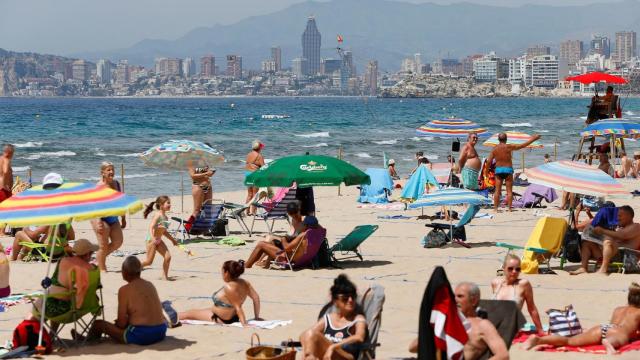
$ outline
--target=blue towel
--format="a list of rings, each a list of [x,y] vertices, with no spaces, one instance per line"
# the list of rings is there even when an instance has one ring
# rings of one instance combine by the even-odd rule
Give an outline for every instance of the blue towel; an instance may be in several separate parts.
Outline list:
[[[603,207],[605,208],[600,208],[592,220],[591,223],[592,226],[598,226],[603,227],[609,229],[613,229],[617,226],[618,222],[617,216],[618,214],[618,207]]]

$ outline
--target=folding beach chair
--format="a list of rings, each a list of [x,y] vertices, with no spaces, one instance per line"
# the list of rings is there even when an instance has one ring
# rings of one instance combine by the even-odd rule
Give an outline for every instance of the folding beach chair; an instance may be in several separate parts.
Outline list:
[[[451,224],[445,223],[435,223],[425,224],[426,227],[432,228],[431,232],[435,234],[441,233],[447,242],[451,242],[470,248],[470,246],[464,243],[466,240],[466,236],[465,225],[469,224],[478,212],[480,210],[480,206],[475,205],[473,206],[469,206],[464,214],[457,224],[452,227]]]
[[[263,212],[254,216],[250,229],[251,233],[253,230],[256,218],[263,219],[267,227],[269,235],[273,232],[273,228],[276,220],[285,220],[289,223],[289,219],[287,213],[287,207],[289,203],[296,201],[296,188],[289,188],[286,194],[281,200],[274,204],[270,208],[260,204],[256,204],[257,207],[263,210]],[[269,224],[269,220],[271,220],[271,224]]]
[[[68,244],[67,236],[71,227],[70,223],[57,225],[60,227],[57,234],[52,234],[54,239],[53,243],[49,238],[45,242],[47,243],[39,243],[27,241],[18,243],[19,245],[29,250],[29,254],[24,257],[35,257],[43,261],[48,262],[53,259],[50,259],[52,245],[54,247],[53,254],[54,259],[58,258],[66,255],[66,251]],[[62,230],[63,225],[66,230]]]
[[[231,219],[236,221],[240,227],[242,232],[246,232],[251,238],[253,232],[245,222],[246,212],[251,206],[257,206],[258,198],[259,200],[260,193],[256,193],[254,197],[246,204],[238,204],[225,202],[222,205],[224,209],[224,215],[226,219]]]
[[[212,238],[216,236],[225,236],[228,232],[227,226],[228,224],[228,220],[224,218],[224,203],[215,203],[206,201],[203,205],[199,215],[191,223],[189,230],[187,230],[189,222],[181,218],[175,217],[170,218],[178,223],[178,230],[172,231],[175,235],[180,234],[182,242],[190,238],[191,235],[196,236],[208,236]]]
[[[331,256],[334,261],[338,261],[335,254],[339,252],[343,255],[347,253],[352,252],[356,255],[341,258],[341,260],[358,257],[363,262],[363,258],[358,249],[360,245],[378,229],[378,225],[358,225],[351,232],[332,246],[329,250]]]
[[[321,247],[326,241],[326,229],[322,228],[315,229],[308,229],[306,237],[307,244],[303,254],[301,249],[303,242],[299,242],[293,251],[290,255],[284,252],[282,257],[272,262],[275,267],[280,269],[284,269],[288,268],[293,271],[294,268],[300,268],[314,265],[313,264],[313,260],[317,255]]]
[[[514,199],[513,204],[512,204],[514,208],[531,208],[542,207],[542,201],[546,200],[549,204],[557,199],[557,195],[555,190],[545,186],[532,184],[532,185],[528,186],[523,195],[521,195],[518,199]],[[514,193],[514,198],[518,194]]]
[[[103,315],[102,285],[100,279],[100,271],[97,267],[89,271],[88,287],[81,308],[76,308],[75,272],[71,273],[72,290],[62,293],[48,294],[47,298],[58,298],[62,296],[70,299],[70,310],[63,314],[50,317],[45,314],[45,321],[44,325],[47,329],[53,341],[56,341],[66,348],[69,348],[68,342],[62,339],[60,335],[65,326],[72,324],[75,332],[79,335],[78,339],[85,339],[81,341],[77,340],[74,341],[75,345],[85,345],[88,333],[98,316]],[[58,264],[52,278],[58,278],[59,265]],[[39,312],[34,306],[33,315],[39,318],[40,316]],[[55,330],[52,324],[59,324]],[[86,315],[90,315],[89,320],[85,320]]]

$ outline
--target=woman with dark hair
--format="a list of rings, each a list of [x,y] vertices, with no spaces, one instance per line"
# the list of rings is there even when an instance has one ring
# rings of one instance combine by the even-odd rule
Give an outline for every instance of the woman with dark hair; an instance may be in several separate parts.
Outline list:
[[[357,359],[360,351],[360,346],[366,339],[367,326],[366,321],[356,303],[357,293],[356,287],[345,274],[341,274],[334,281],[331,291],[332,303],[336,311],[324,315],[314,326],[303,333],[300,338],[303,348],[304,359],[328,359],[351,360]]]
[[[244,260],[234,261],[230,260],[223,263],[221,271],[224,284],[221,288],[214,292],[212,296],[213,306],[203,309],[194,309],[179,313],[178,320],[190,320],[211,321],[219,323],[229,324],[237,322],[241,322],[243,326],[248,326],[247,319],[243,310],[242,306],[248,296],[253,302],[255,320],[262,320],[259,318],[260,306],[260,299],[258,294],[249,282],[239,277],[244,273]]]

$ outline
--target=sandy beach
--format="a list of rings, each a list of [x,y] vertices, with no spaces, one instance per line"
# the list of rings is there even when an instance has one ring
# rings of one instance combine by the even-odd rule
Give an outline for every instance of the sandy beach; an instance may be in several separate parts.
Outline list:
[[[302,331],[314,323],[319,310],[328,300],[328,291],[333,279],[342,272],[347,273],[361,290],[373,282],[384,286],[386,295],[377,358],[386,359],[410,357],[407,349],[409,342],[417,336],[419,307],[425,287],[434,266],[443,265],[451,282],[472,281],[480,285],[483,298],[490,298],[490,284],[505,255],[505,249],[493,246],[496,240],[523,246],[540,215],[564,217],[568,214],[555,208],[519,210],[512,213],[499,213],[492,219],[474,219],[467,230],[469,249],[454,245],[441,249],[423,249],[419,241],[426,233],[425,220],[415,220],[421,210],[393,211],[357,207],[357,188],[342,188],[342,195],[337,197],[337,188],[315,188],[317,217],[327,230],[330,244],[334,243],[358,224],[379,224],[379,230],[361,246],[365,261],[354,260],[341,262],[342,269],[330,269],[289,271],[267,270],[257,267],[246,270],[244,278],[251,282],[260,295],[262,304],[261,317],[268,319],[293,320],[291,325],[270,330],[243,329],[230,327],[186,325],[169,330],[167,339],[159,344],[148,347],[118,345],[106,339],[100,344],[58,353],[64,357],[87,356],[94,358],[150,358],[160,356],[175,359],[199,359],[210,358],[243,359],[252,333],[257,331],[263,343],[274,344],[289,338],[296,339]],[[157,258],[152,267],[144,272],[142,277],[154,281],[162,300],[171,300],[177,310],[210,307],[212,293],[222,285],[220,266],[226,260],[245,259],[266,230],[264,223],[255,222],[259,233],[249,238],[246,234],[238,235],[239,225],[232,220],[229,225],[232,235],[240,236],[248,242],[245,246],[231,247],[209,242],[192,243],[187,246],[196,254],[191,258],[176,248],[170,247],[173,258],[170,273],[177,281],[161,281],[161,258]],[[543,325],[549,324],[544,310],[573,304],[584,328],[607,322],[614,307],[625,304],[628,284],[639,276],[616,274],[606,276],[590,274],[574,277],[565,272],[575,268],[577,264],[571,264],[563,270],[555,269],[558,275],[522,275],[532,282],[536,304],[541,313]],[[36,291],[45,272],[46,263],[11,263],[11,284],[13,293]],[[109,256],[108,261],[109,273],[103,274],[105,318],[110,321],[116,317],[118,288],[124,283],[118,270],[123,258]],[[140,212],[130,217],[122,251],[143,250],[147,224]],[[1,341],[10,340],[13,329],[30,310],[29,304],[9,308],[0,318]],[[510,350],[512,359],[587,359],[601,356],[572,353],[547,353],[525,352],[515,345]],[[237,203],[244,202],[245,191],[214,193],[214,197]],[[77,235],[95,241],[89,222],[74,223]],[[172,197],[172,216],[179,216],[181,207],[180,197]],[[413,217],[405,220],[383,220],[377,216],[401,214]],[[618,200],[618,204],[628,203],[636,209],[640,208],[640,199]],[[636,181],[621,180],[630,191],[638,187]],[[185,197],[183,216],[190,212],[191,198]],[[630,352],[617,357],[621,359],[638,358],[638,353]],[[286,221],[276,222],[276,230],[286,231]],[[249,318],[254,316],[249,300],[244,307]],[[11,244],[12,237],[4,237],[0,240],[5,247]],[[431,214],[439,209],[426,207],[425,214]],[[553,267],[559,267],[559,259],[553,259]]]

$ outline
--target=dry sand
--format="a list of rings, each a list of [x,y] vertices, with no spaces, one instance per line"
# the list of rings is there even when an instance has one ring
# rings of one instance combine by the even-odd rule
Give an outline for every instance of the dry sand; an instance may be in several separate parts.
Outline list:
[[[262,302],[261,316],[268,319],[294,320],[291,325],[271,330],[257,330],[264,343],[276,343],[289,338],[295,338],[314,323],[319,310],[328,299],[328,290],[337,274],[345,271],[361,289],[374,282],[385,287],[386,294],[378,354],[379,359],[401,358],[410,356],[407,350],[408,343],[417,336],[419,307],[425,287],[434,266],[444,265],[451,282],[474,281],[480,285],[483,298],[491,298],[489,283],[495,276],[506,251],[493,245],[497,240],[520,245],[525,243],[538,218],[533,210],[497,214],[494,219],[475,219],[467,229],[468,242],[472,245],[471,249],[455,246],[442,249],[423,249],[419,241],[426,233],[425,220],[415,220],[421,210],[391,211],[357,208],[356,189],[342,187],[342,196],[337,196],[337,188],[316,188],[317,217],[328,230],[328,237],[331,244],[359,224],[377,224],[381,227],[361,248],[365,260],[344,261],[340,264],[345,269],[332,269],[289,271],[267,270],[259,268],[248,269],[244,276],[259,292]],[[222,285],[220,270],[222,262],[231,259],[245,259],[264,232],[251,237],[240,235],[249,242],[243,247],[231,247],[205,242],[188,245],[196,254],[192,258],[172,247],[173,259],[170,274],[178,279],[172,282],[161,281],[161,258],[157,258],[152,267],[143,273],[144,278],[153,280],[162,299],[172,300],[178,310],[211,306],[210,294]],[[174,359],[190,359],[215,358],[243,359],[254,329],[184,325],[168,331],[168,338],[160,344],[148,347],[118,345],[106,340],[100,344],[62,352],[62,356],[90,356],[94,358],[150,358],[159,356]],[[639,280],[637,275],[614,274],[607,276],[589,274],[576,277],[557,269],[557,275],[523,275],[533,283],[536,304],[542,315],[543,324],[549,323],[544,310],[573,304],[585,328],[608,321],[614,307],[626,303],[626,289],[630,282]],[[11,285],[14,293],[38,290],[40,281],[45,273],[45,263],[12,263]],[[102,277],[107,320],[116,318],[118,288],[124,283],[118,271],[123,258],[108,257],[109,271]],[[123,250],[139,250],[144,248],[147,223],[139,212],[129,218]],[[26,304],[11,308],[0,316],[1,340],[10,339],[14,328],[30,309]],[[511,349],[512,359],[589,359],[597,356],[574,353],[560,354],[525,352],[516,346]],[[88,222],[74,224],[78,235],[96,241]],[[215,197],[239,203],[244,201],[244,192],[216,193]],[[408,220],[383,220],[376,217],[385,214],[415,216]],[[543,213],[553,216],[565,217],[567,213],[549,206]],[[173,215],[179,215],[181,206],[179,197],[173,197]],[[640,354],[632,352],[616,357],[622,359],[639,358]],[[286,231],[286,222],[276,222],[276,230]],[[249,318],[253,312],[250,300],[244,307]],[[640,201],[627,200],[636,210],[640,210]],[[190,197],[185,197],[185,215],[191,206]],[[256,230],[265,232],[265,224],[256,222]],[[230,222],[231,232],[239,231],[239,226],[234,222]],[[0,238],[4,246],[11,244],[12,238]],[[629,189],[638,188],[635,182],[626,182]],[[424,214],[431,214],[439,209],[427,208]],[[553,264],[556,268],[560,262],[554,260]]]

